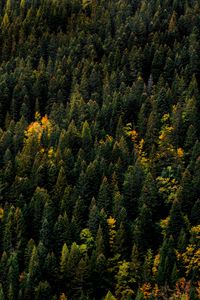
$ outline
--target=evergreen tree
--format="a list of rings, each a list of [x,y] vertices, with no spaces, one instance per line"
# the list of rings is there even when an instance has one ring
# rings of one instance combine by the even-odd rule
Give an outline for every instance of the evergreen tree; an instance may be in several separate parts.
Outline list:
[[[5,300],[5,297],[3,289],[2,284],[0,284],[0,299]]]
[[[90,292],[89,289],[90,283],[89,285],[90,279],[89,281],[90,273],[88,263],[88,259],[87,254],[85,257],[80,260],[76,269],[75,277],[74,280],[75,284],[73,290],[73,298],[74,296],[78,298],[79,298],[84,295],[85,296],[89,296]]]
[[[145,203],[141,208],[139,212],[138,218],[136,220],[133,229],[134,239],[137,246],[143,254],[147,249],[151,248],[154,234],[155,230],[152,223],[152,215],[151,211]]]
[[[93,198],[91,202],[88,221],[88,226],[91,232],[95,235],[98,229],[99,221],[99,211],[96,205],[96,202],[94,198]]]
[[[145,299],[198,298],[199,261],[198,256],[199,246],[200,142],[200,126],[198,121],[200,110],[200,66],[199,23],[200,5],[198,0],[149,1],[129,0],[120,1],[74,0],[47,1],[31,0],[2,0],[0,4],[0,230],[0,299],[64,299],[127,299]]]
[[[193,225],[197,225],[199,221],[200,213],[200,201],[198,198],[194,205],[191,212],[191,221]]]
[[[68,248],[66,244],[64,244],[62,248],[62,251],[60,265],[60,269],[61,275],[64,280],[64,282],[67,277],[67,265],[68,267],[67,263],[68,265],[69,252]]]
[[[142,186],[143,173],[142,172],[139,165],[134,166],[136,167],[130,166],[129,166],[127,171],[125,175],[123,186],[123,196],[124,194],[123,200],[123,204],[126,209],[128,214],[130,218],[134,218],[137,214],[138,201]]]
[[[178,237],[182,228],[184,228],[185,224],[185,223],[182,212],[180,202],[176,200],[175,200],[172,206],[169,217],[169,222],[167,232],[169,236],[172,235],[175,241]]]
[[[110,189],[108,181],[106,177],[104,177],[101,184],[98,195],[97,200],[97,204],[99,208],[100,209],[104,208],[104,209],[107,213],[111,212],[111,200]]]
[[[174,264],[176,260],[174,246],[174,242],[173,237],[168,238],[170,239],[165,239],[161,248],[160,253],[161,260],[158,268],[158,277],[157,279],[160,284],[169,283],[170,285],[171,281],[171,277],[174,281]],[[173,274],[173,277],[170,276],[172,276]]]

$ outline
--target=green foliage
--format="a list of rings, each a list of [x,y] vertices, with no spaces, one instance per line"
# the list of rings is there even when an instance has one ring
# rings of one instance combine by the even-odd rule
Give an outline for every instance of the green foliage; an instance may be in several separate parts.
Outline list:
[[[2,284],[0,284],[0,298],[1,300],[5,300],[5,297],[3,289]]]
[[[82,5],[84,9],[88,7],[90,4],[91,6],[91,4],[93,0],[82,0]]]
[[[0,241],[0,299],[98,299],[154,299],[199,298],[199,272],[200,168],[200,127],[199,123],[200,107],[200,24],[199,20],[200,8],[198,1],[94,0],[19,0],[5,0],[0,5]]]
[[[132,281],[131,275],[130,272],[130,263],[125,261],[123,261],[119,266],[119,270],[116,276],[116,280],[117,282],[115,290],[116,292],[116,296],[121,299],[129,299],[134,293],[132,289],[131,291],[130,284]]]
[[[93,247],[94,243],[94,239],[91,234],[90,230],[87,228],[86,228],[82,230],[80,234],[80,238],[82,242],[86,244],[88,250],[89,250]]]
[[[67,267],[69,255],[69,251],[67,246],[65,243],[62,248],[62,252],[61,257],[60,266],[61,276],[64,278],[66,278],[67,274]]]
[[[107,293],[105,298],[103,299],[106,300],[116,300],[116,299],[109,290],[108,293]]]

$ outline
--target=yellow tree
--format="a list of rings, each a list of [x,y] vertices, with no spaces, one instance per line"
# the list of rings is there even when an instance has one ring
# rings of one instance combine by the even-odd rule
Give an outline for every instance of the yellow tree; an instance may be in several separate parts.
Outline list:
[[[134,149],[136,157],[140,162],[141,166],[147,171],[149,166],[150,161],[145,152],[144,147],[145,142],[143,138],[141,140],[138,133],[135,129],[131,129],[131,123],[128,123],[124,129],[125,134],[129,137],[130,137],[134,145]]]
[[[113,251],[114,242],[116,234],[116,220],[111,216],[107,219],[107,223],[109,228],[109,243],[111,251]]]
[[[182,260],[186,270],[186,274],[187,276],[192,275],[196,277],[197,278],[199,278],[200,274],[200,225],[198,225],[191,228],[191,243],[187,246],[186,250],[182,255]]]
[[[25,132],[26,141],[29,137],[33,136],[37,138],[38,142],[40,142],[43,133],[45,130],[49,138],[52,131],[52,125],[46,114],[45,116],[41,118],[40,114],[37,112],[36,111],[35,117],[35,121],[30,124]]]

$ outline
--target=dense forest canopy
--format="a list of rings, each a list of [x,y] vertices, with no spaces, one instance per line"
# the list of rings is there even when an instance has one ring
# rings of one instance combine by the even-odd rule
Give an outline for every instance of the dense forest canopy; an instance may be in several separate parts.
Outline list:
[[[200,125],[199,119],[200,111],[200,0],[36,0],[0,0],[0,7],[0,300],[77,300],[108,300],[183,299],[198,300],[200,296]]]

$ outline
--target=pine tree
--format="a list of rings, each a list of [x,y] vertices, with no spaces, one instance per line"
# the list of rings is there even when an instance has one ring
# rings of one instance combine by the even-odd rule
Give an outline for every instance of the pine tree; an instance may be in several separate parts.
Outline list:
[[[5,300],[5,297],[2,284],[0,284],[0,298],[1,300]]]
[[[24,297],[28,298],[26,299],[31,299],[30,295],[34,292],[34,288],[37,284],[39,282],[41,273],[40,272],[40,267],[37,250],[37,247],[34,245],[32,249],[32,251],[30,259],[28,263],[27,274],[26,278],[25,276],[25,281],[23,285],[24,289]]]
[[[176,241],[179,235],[182,228],[184,228],[185,224],[185,223],[182,212],[180,202],[176,200],[173,203],[170,213],[169,218],[169,222],[167,232],[168,236],[172,235],[175,241]]]
[[[9,25],[10,24],[8,15],[9,14],[5,13],[2,21],[2,26],[3,28],[7,28]]]
[[[95,261],[94,268],[91,268],[91,277],[93,282],[94,288],[93,288],[95,292],[95,297],[98,298],[102,297],[107,284],[107,276],[108,278],[107,269],[107,265],[106,258],[103,253],[102,253],[97,256],[95,254],[96,258]]]
[[[111,212],[111,200],[110,189],[108,181],[106,177],[104,177],[101,184],[98,195],[97,200],[97,204],[99,208],[100,209],[104,208],[104,209],[107,213]]]
[[[67,184],[65,172],[63,167],[61,165],[61,167],[58,174],[57,180],[55,186],[54,193],[55,193],[54,197],[56,202],[60,200],[63,196],[66,185]]]
[[[144,184],[142,188],[141,195],[139,201],[140,206],[144,205],[144,204],[148,206],[151,210],[152,216],[155,220],[156,219],[160,218],[162,212],[161,207],[160,201],[158,199],[158,192],[156,188],[156,183],[151,173],[148,173],[145,179]]]
[[[158,267],[158,272],[157,279],[158,283],[162,284],[162,285],[166,283],[171,283],[171,277],[172,273],[174,275],[173,268],[174,268],[174,264],[176,261],[176,259],[174,247],[174,241],[172,236],[169,238],[164,240],[163,244],[160,251],[160,263]],[[174,277],[173,276],[173,281],[174,279]]]
[[[66,284],[68,291],[68,293],[72,293],[73,285],[74,287],[73,283],[75,278],[76,271],[76,268],[80,260],[80,253],[79,246],[74,242],[71,246],[71,248],[69,254],[66,271],[67,280]]]
[[[46,281],[42,282],[41,280],[37,286],[36,286],[34,291],[35,297],[35,299],[39,300],[40,299],[49,299],[51,296],[51,288],[48,282]]]
[[[8,283],[8,279],[7,277],[9,264],[8,266],[8,257],[6,252],[4,251],[2,254],[0,262],[0,274],[1,282],[2,286],[1,291],[4,290],[5,292],[7,291]]]
[[[153,237],[155,233],[155,228],[153,227],[152,220],[152,215],[151,211],[145,203],[141,208],[139,212],[138,218],[136,220],[133,229],[134,240],[139,250],[142,253],[146,252],[146,250],[152,247],[153,243]]]
[[[33,224],[34,236],[37,236],[41,227],[42,223],[42,216],[44,208],[45,203],[48,201],[49,197],[47,191],[38,187],[37,187],[33,195],[33,197],[31,200],[30,209],[31,207],[33,219]]]
[[[76,269],[76,271],[74,281],[75,283],[73,289],[73,296],[74,294],[77,298],[83,295],[88,296],[89,296],[90,292],[89,290],[90,288],[90,283],[89,285],[90,280],[89,279],[90,275],[88,263],[88,259],[87,254],[85,257],[80,260]]]
[[[120,227],[119,228],[116,232],[116,234],[114,246],[114,250],[116,254],[120,254],[120,256],[122,259],[126,259],[128,255],[128,248],[127,235],[125,227],[123,223],[120,223]]]
[[[68,264],[69,252],[68,248],[66,244],[65,242],[62,248],[62,251],[60,265],[60,269],[61,275],[64,280],[64,282],[67,277],[67,268]]]
[[[200,201],[198,198],[194,205],[191,211],[191,221],[193,225],[198,225],[200,217]]]
[[[44,217],[40,231],[40,239],[41,241],[47,249],[50,249],[51,245],[51,238],[50,240],[51,233],[49,223],[47,219],[45,218]]]
[[[132,276],[132,283],[137,285],[137,282],[140,280],[141,276],[141,265],[140,254],[138,249],[136,245],[134,243],[132,250],[131,256],[130,269]]]
[[[147,1],[131,0],[117,1],[95,0],[56,0],[52,1],[4,0],[0,2],[0,154],[0,299],[53,299],[83,299],[138,299],[186,297],[196,300],[198,296],[198,274],[200,169],[200,126],[199,122],[200,102],[199,23],[200,7],[199,0]]]
[[[116,299],[109,290],[104,299],[105,300],[116,300]]]
[[[127,172],[125,173],[123,187],[123,196],[124,194],[123,200],[123,204],[127,211],[129,218],[133,218],[137,215],[137,211],[138,201],[142,186],[143,175],[142,170],[141,170],[139,165],[135,165],[135,167],[131,166],[129,166]]]
[[[48,253],[48,250],[41,241],[40,241],[37,248],[39,261],[41,272],[41,277],[43,278],[45,271],[45,267],[44,262],[46,257]]]
[[[85,152],[87,158],[87,154],[88,156],[91,150],[92,142],[92,138],[90,129],[89,125],[87,121],[86,121],[83,123],[81,136],[82,140],[82,147]]]
[[[82,198],[80,197],[79,197],[76,202],[73,213],[73,223],[75,223],[77,227],[78,229],[79,227],[79,230],[84,227],[85,222],[87,217],[87,213],[86,209],[87,209],[85,204]]]
[[[95,235],[97,232],[99,224],[99,210],[97,206],[96,207],[96,202],[94,198],[93,198],[91,202],[88,221],[88,226],[93,235]]]
[[[38,256],[37,248],[38,247],[34,246],[32,252],[29,263],[28,269],[29,279],[31,283],[32,286],[36,281],[37,283],[40,277],[40,266]]]
[[[178,195],[180,198],[182,212],[185,213],[190,214],[193,202],[194,196],[194,190],[192,184],[192,177],[190,172],[187,168],[183,174],[183,176],[181,184],[182,188],[179,195]]]
[[[96,243],[95,241],[96,249],[96,253],[95,253],[97,257],[100,255],[105,253],[105,248],[104,241],[103,232],[101,226],[99,226],[96,237]]]
[[[54,289],[58,286],[58,273],[59,275],[57,264],[57,260],[53,252],[49,252],[45,259],[44,265],[45,269],[45,276],[50,285],[51,288]]]
[[[59,215],[58,219],[55,224],[54,226],[53,233],[54,238],[53,240],[55,247],[55,254],[58,255],[60,254],[63,244],[67,242],[67,244],[69,243],[70,239],[70,232],[69,228],[70,224],[69,225],[69,220],[66,213],[64,213],[64,216]]]

